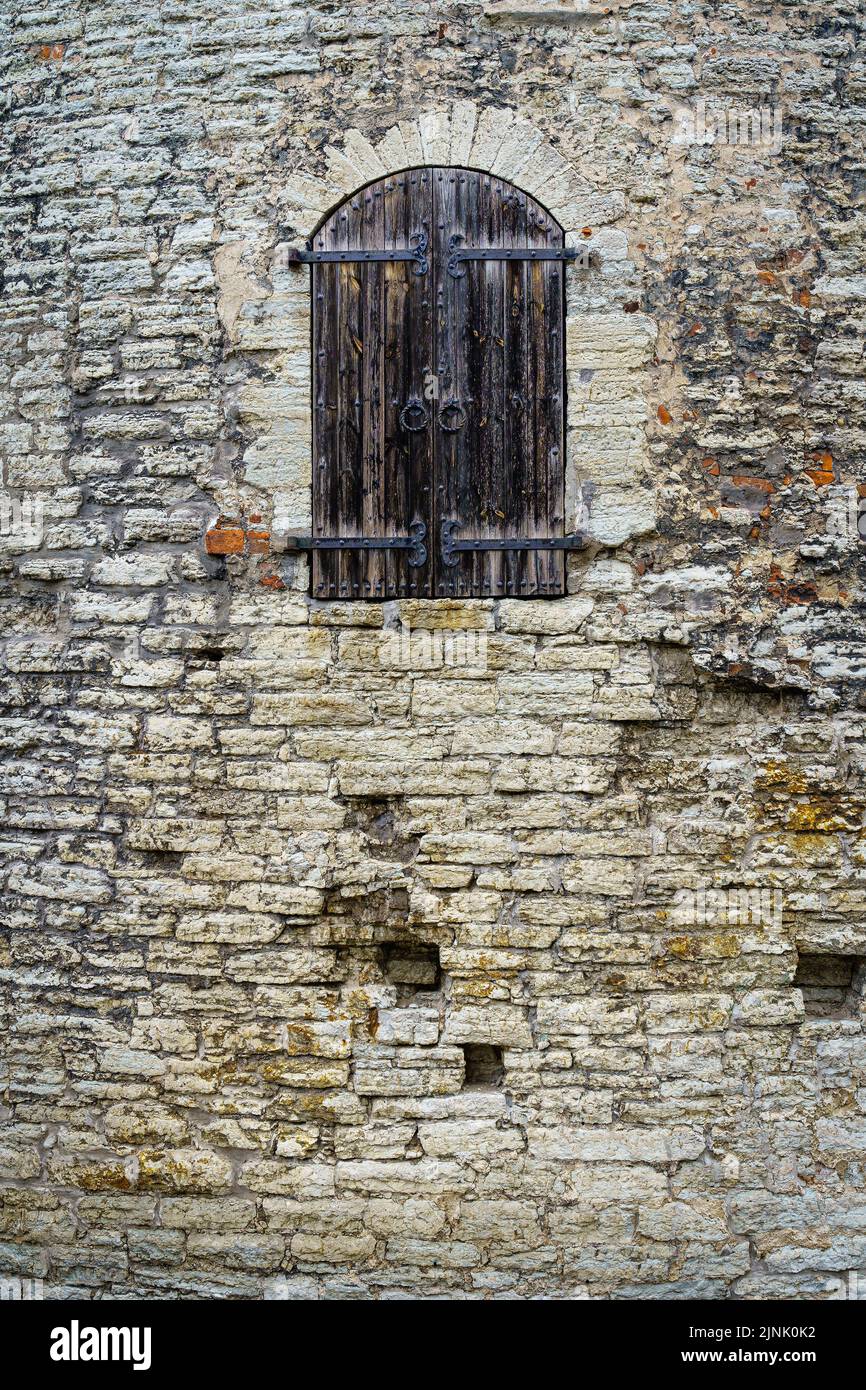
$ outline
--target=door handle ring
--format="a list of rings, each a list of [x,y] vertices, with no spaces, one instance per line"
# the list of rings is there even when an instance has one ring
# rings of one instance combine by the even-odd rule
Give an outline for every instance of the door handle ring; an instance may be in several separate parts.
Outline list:
[[[407,430],[411,432],[419,432],[425,428],[430,420],[426,407],[418,396],[411,396],[406,402],[399,415],[400,424]]]
[[[466,422],[467,417],[466,410],[458,398],[450,397],[440,407],[438,413],[438,420],[441,428],[447,432],[456,432],[461,429]],[[456,417],[453,423],[447,423],[444,416],[456,411]]]

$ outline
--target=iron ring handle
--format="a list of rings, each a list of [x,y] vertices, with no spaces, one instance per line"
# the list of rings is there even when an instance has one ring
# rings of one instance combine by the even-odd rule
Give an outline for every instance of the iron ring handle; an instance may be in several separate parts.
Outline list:
[[[457,432],[466,422],[467,416],[466,411],[457,397],[451,397],[443,403],[438,412],[438,418],[440,426],[445,432]],[[445,420],[445,414],[456,411],[457,417],[454,423],[448,424]]]
[[[413,432],[419,432],[427,426],[429,419],[427,410],[420,398],[412,395],[407,401],[400,413],[399,418],[400,424],[407,430]],[[416,417],[414,421],[410,421],[410,414]],[[420,411],[420,419],[418,417]]]

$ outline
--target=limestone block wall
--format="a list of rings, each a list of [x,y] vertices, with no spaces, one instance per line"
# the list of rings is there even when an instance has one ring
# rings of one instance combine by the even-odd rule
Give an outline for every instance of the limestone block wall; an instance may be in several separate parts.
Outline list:
[[[864,1266],[866,851],[863,553],[858,526],[864,471],[863,18],[854,2],[698,4],[275,3],[122,7],[101,1],[10,10],[3,19],[0,579],[2,586],[0,1274],[42,1278],[47,1296],[309,1298],[833,1298]],[[545,601],[314,603],[304,562],[284,551],[284,533],[310,525],[309,277],[287,258],[346,193],[394,169],[449,160],[503,175],[547,204],[592,263],[568,275],[568,505],[593,542],[569,561],[569,597]],[[727,120],[763,108],[781,116],[781,140],[731,141]],[[724,118],[726,138],[705,139],[707,119]]]

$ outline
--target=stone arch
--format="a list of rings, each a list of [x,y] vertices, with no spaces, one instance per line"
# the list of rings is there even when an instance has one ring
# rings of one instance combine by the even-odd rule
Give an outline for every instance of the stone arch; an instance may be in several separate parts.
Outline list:
[[[216,272],[222,304],[231,304],[231,316],[222,315],[232,354],[250,359],[249,378],[238,387],[235,404],[238,420],[251,441],[244,448],[237,475],[223,492],[230,510],[260,511],[269,519],[276,543],[281,532],[308,529],[311,523],[310,303],[308,271],[289,265],[289,248],[304,245],[320,224],[345,198],[378,178],[423,164],[457,165],[500,176],[541,201],[564,229],[566,245],[587,245],[597,271],[589,288],[573,276],[568,284],[566,318],[567,438],[566,529],[587,528],[598,545],[614,546],[655,527],[655,502],[648,478],[646,371],[654,351],[655,322],[643,313],[626,313],[623,306],[637,291],[635,268],[629,257],[623,193],[593,188],[533,123],[506,107],[482,108],[467,99],[393,124],[375,141],[356,128],[348,129],[338,142],[310,152],[319,174],[289,174],[271,192],[289,239],[259,252],[234,242],[216,254]],[[265,260],[265,283],[243,273],[242,263]],[[255,358],[266,353],[273,384],[264,384]],[[221,257],[232,273],[221,277]]]
[[[539,198],[567,233],[577,234],[582,226],[591,224],[599,200],[590,188],[585,188],[570,163],[553,148],[538,128],[508,108],[479,108],[470,99],[445,108],[433,108],[420,113],[417,118],[393,124],[375,144],[356,128],[347,131],[339,144],[325,146],[325,170],[321,176],[291,176],[285,183],[286,212],[291,214],[301,239],[308,237],[345,197],[378,178],[420,165],[455,165],[497,175],[519,185],[522,191]]]

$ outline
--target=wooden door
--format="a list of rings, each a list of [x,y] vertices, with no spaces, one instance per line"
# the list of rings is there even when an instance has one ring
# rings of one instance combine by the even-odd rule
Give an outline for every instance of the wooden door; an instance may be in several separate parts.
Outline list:
[[[345,253],[354,259],[313,263],[314,427],[313,538],[390,538],[396,548],[314,550],[312,590],[314,597],[372,598],[449,596],[550,595],[565,592],[564,551],[515,547],[514,541],[562,537],[564,517],[564,262],[557,259],[532,260],[533,251],[562,248],[562,230],[539,203],[501,179],[462,168],[422,168],[381,179],[351,197],[332,214],[313,239],[312,252]],[[405,541],[412,527],[426,531],[426,557],[420,565]],[[362,259],[397,251],[405,259]]]

